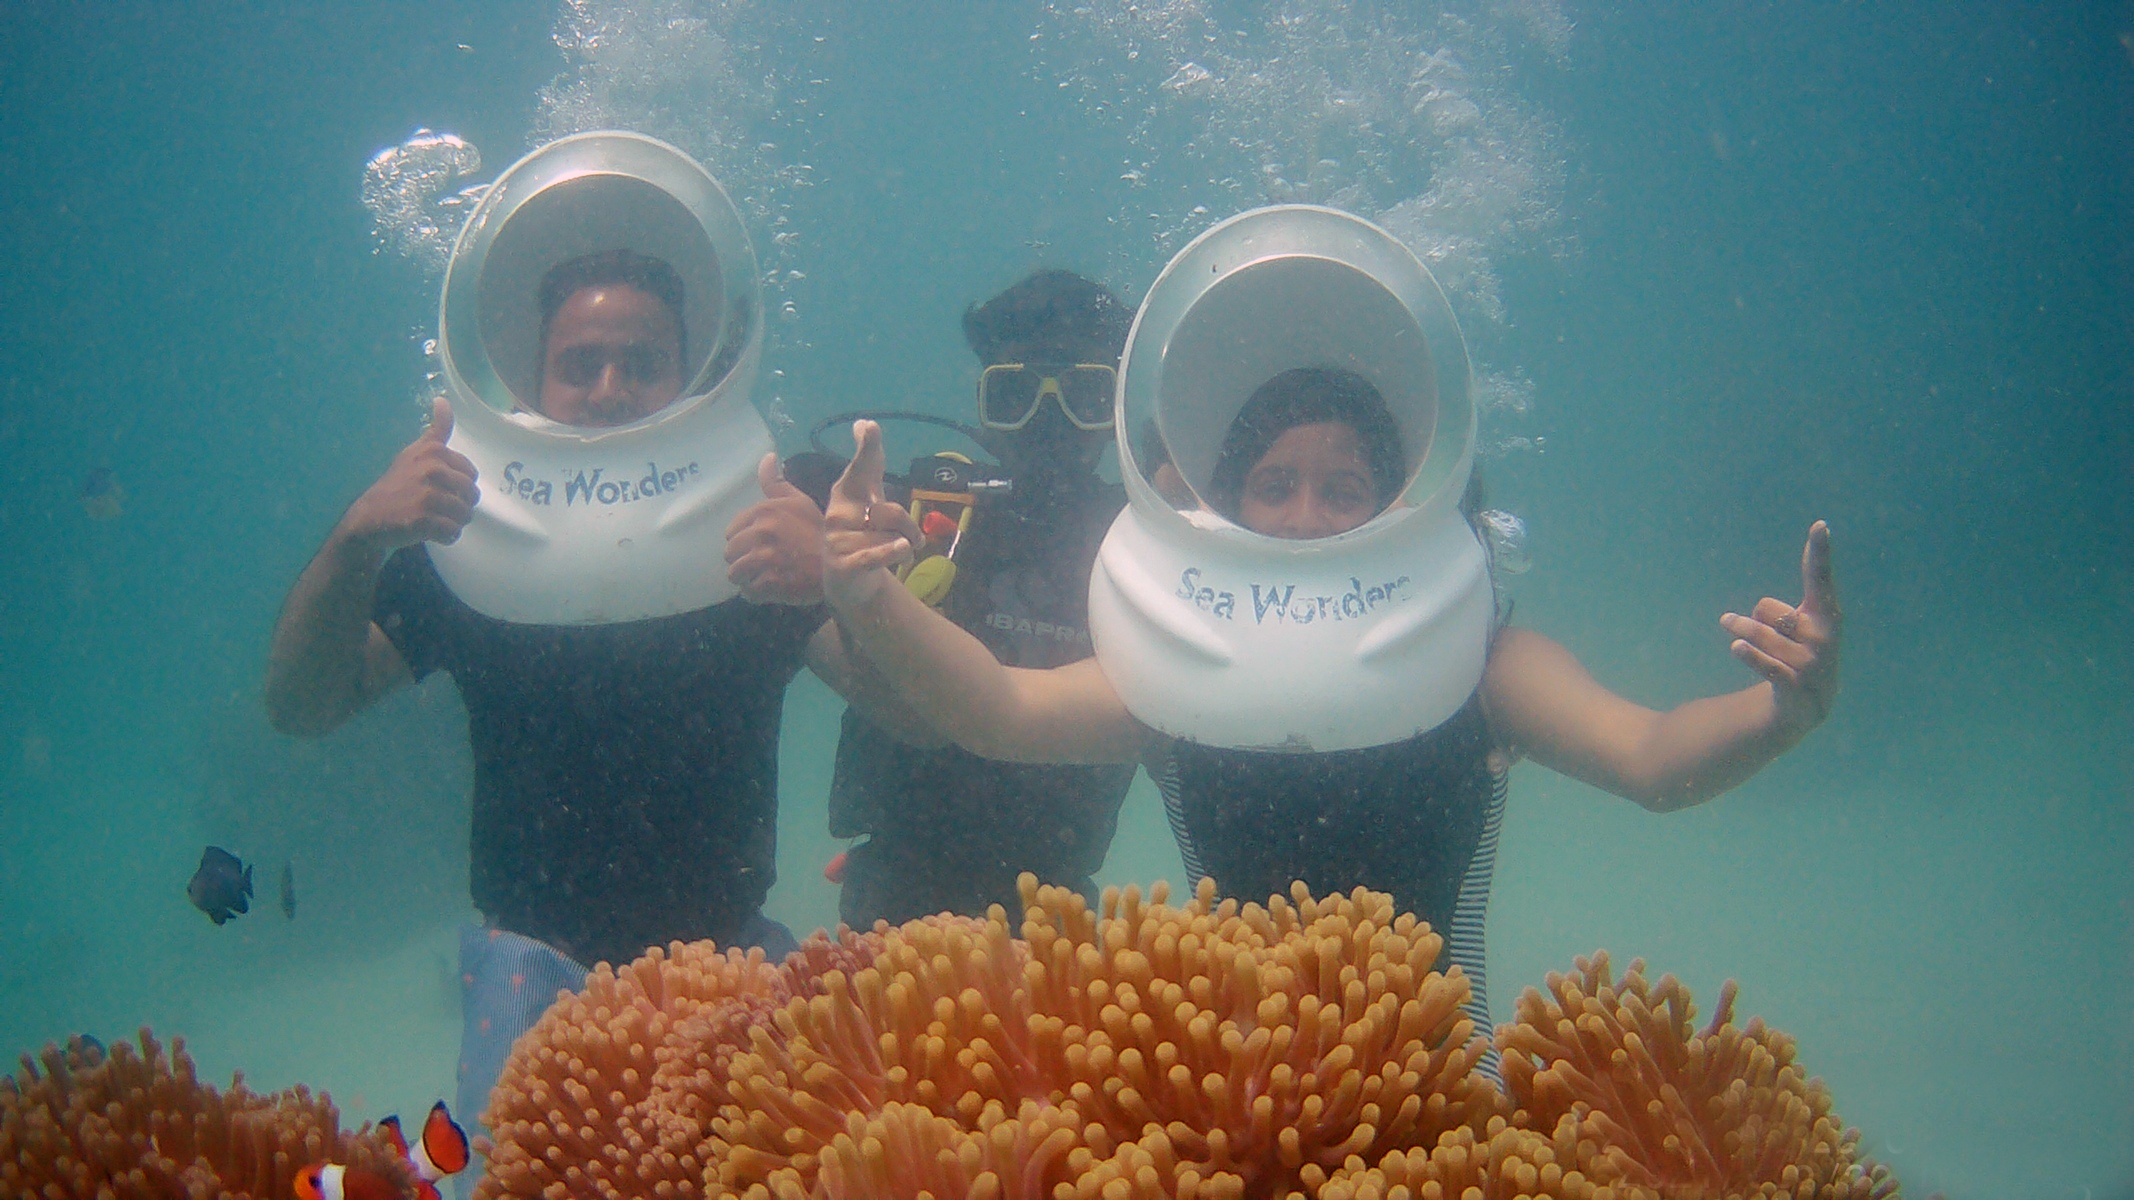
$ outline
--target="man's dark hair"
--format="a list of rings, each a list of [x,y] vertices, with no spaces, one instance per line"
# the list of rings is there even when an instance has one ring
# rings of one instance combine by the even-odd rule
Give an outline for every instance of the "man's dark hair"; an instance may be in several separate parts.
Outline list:
[[[687,325],[684,316],[684,284],[676,271],[665,261],[623,248],[593,253],[568,260],[548,270],[539,287],[541,361],[545,363],[547,337],[554,317],[574,294],[591,287],[627,285],[663,301],[673,316],[677,327],[679,359],[686,364],[688,355]]]
[[[1209,503],[1226,518],[1237,519],[1246,477],[1285,432],[1300,425],[1341,423],[1356,432],[1370,470],[1380,509],[1392,503],[1406,483],[1407,467],[1400,432],[1379,390],[1360,374],[1340,368],[1310,367],[1293,369],[1274,376],[1254,391],[1226,432],[1210,481]]]
[[[988,365],[1006,361],[1003,348],[1012,345],[1039,348],[1064,360],[1115,363],[1123,352],[1132,313],[1112,291],[1100,284],[1063,268],[1034,272],[991,299],[967,309],[962,320],[966,340],[981,362]]]

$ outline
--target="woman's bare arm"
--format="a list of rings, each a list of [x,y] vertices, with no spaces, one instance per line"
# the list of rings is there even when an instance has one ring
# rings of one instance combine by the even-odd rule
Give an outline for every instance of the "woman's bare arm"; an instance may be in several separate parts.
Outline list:
[[[811,636],[806,652],[806,662],[810,669],[853,708],[901,742],[926,749],[951,744],[951,740],[915,711],[864,655],[834,619],[826,623]]]
[[[1692,701],[1662,714],[1634,703],[1602,687],[1564,647],[1540,634],[1518,629],[1505,630],[1494,648],[1482,686],[1496,736],[1542,764],[1660,812],[1699,804],[1742,782],[1799,741],[1826,717],[1838,690],[1840,616],[1830,567],[1828,526],[1816,522],[1803,554],[1804,600],[1796,607],[1767,597],[1747,616],[1724,614],[1721,625],[1736,636],[1731,652],[1767,680],[1742,691]]]
[[[920,539],[907,511],[882,497],[883,456],[878,426],[864,421],[855,424],[856,456],[833,491],[826,517],[825,589],[841,629],[897,696],[927,723],[975,754],[1008,761],[1071,763],[1119,763],[1140,761],[1157,737],[1128,713],[1093,658],[1049,670],[1006,668],[979,640],[915,598],[887,569],[906,558]]]

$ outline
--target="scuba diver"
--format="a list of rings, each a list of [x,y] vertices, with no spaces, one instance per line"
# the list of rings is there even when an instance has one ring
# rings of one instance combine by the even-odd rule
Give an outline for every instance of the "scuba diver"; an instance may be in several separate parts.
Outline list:
[[[445,284],[439,340],[451,399],[436,399],[431,423],[348,508],[290,592],[274,631],[264,695],[272,723],[285,734],[323,736],[392,691],[442,670],[465,699],[474,763],[469,890],[485,924],[461,931],[463,1006],[459,1111],[478,1114],[512,1044],[562,988],[581,987],[589,963],[627,964],[653,945],[708,938],[782,957],[796,940],[762,909],[775,877],[778,742],[785,693],[820,625],[821,505],[784,476],[748,394],[761,343],[759,277],[732,204],[707,173],[672,148],[635,134],[599,133],[567,138],[535,151],[492,183],[460,239]]]
[[[981,367],[977,387],[978,428],[967,432],[999,461],[997,470],[946,453],[917,460],[901,496],[921,533],[921,561],[907,570],[904,586],[1005,664],[1038,670],[1083,660],[1091,653],[1086,611],[1088,573],[1103,535],[1125,503],[1124,490],[1097,476],[1098,458],[1111,440],[1116,368],[1131,313],[1107,288],[1070,271],[1045,269],[965,312],[963,332]],[[945,911],[981,917],[992,903],[1016,907],[1020,872],[1095,895],[1092,876],[1105,859],[1134,769],[1130,764],[1068,765],[1004,762],[972,754],[917,721],[846,663],[834,624],[819,633],[810,664],[853,702],[844,714],[829,802],[829,829],[836,837],[867,837],[843,856],[839,918],[856,929]]]
[[[879,429],[855,425],[859,452],[833,490],[827,513],[825,592],[840,627],[883,680],[930,724],[974,753],[1009,761],[1144,764],[1163,790],[1189,875],[1212,877],[1226,895],[1259,902],[1301,880],[1320,896],[1366,885],[1448,935],[1446,953],[1477,989],[1471,1010],[1487,1022],[1481,934],[1505,770],[1521,756],[1659,812],[1700,804],[1748,778],[1826,719],[1838,691],[1839,614],[1825,523],[1811,527],[1802,560],[1804,598],[1797,606],[1766,597],[1747,613],[1721,616],[1734,655],[1764,678],[1749,688],[1655,712],[1603,688],[1557,641],[1505,622],[1493,599],[1481,540],[1457,509],[1470,484],[1472,422],[1465,355],[1435,282],[1391,237],[1346,214],[1291,208],[1246,214],[1202,237],[1150,291],[1124,361],[1121,412],[1128,415],[1146,380],[1172,454],[1153,465],[1120,440],[1132,504],[1108,539],[1091,578],[1094,657],[1048,670],[1015,669],[897,587],[889,568],[909,559],[920,535],[903,509],[882,499]],[[1356,259],[1409,277],[1405,294],[1340,260],[1357,243]],[[1280,571],[1310,572],[1331,560],[1336,583],[1277,587]],[[1400,313],[1389,296],[1431,297],[1444,319]],[[1143,471],[1174,468],[1180,482],[1159,489]],[[1378,380],[1399,384],[1405,429]],[[1162,495],[1185,491],[1200,507],[1179,512]],[[1166,537],[1190,549],[1166,561]],[[1384,239],[1380,249],[1343,222]]]

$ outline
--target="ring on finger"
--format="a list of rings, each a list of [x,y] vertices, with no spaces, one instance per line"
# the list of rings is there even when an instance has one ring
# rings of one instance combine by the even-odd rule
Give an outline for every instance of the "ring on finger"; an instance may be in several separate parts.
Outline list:
[[[1794,637],[1797,631],[1798,617],[1798,612],[1790,612],[1779,617],[1772,622],[1772,627],[1782,635],[1788,638]]]

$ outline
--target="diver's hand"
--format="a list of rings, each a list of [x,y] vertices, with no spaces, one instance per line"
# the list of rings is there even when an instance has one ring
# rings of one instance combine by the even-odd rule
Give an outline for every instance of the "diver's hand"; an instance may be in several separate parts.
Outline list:
[[[831,604],[841,611],[851,611],[866,603],[883,587],[899,586],[888,570],[909,560],[922,535],[906,508],[884,498],[885,458],[878,424],[863,419],[853,424],[857,453],[833,488],[825,516],[824,591]]]
[[[381,556],[422,541],[455,542],[471,518],[479,497],[476,468],[469,459],[446,446],[454,423],[448,402],[441,396],[434,401],[431,425],[412,443],[399,452],[385,473],[348,508],[334,535],[363,550]]]
[[[1796,607],[1767,596],[1758,602],[1749,617],[1727,612],[1721,618],[1721,625],[1734,636],[1731,653],[1767,679],[1774,686],[1780,732],[1795,741],[1826,719],[1839,692],[1839,666],[1842,618],[1832,570],[1829,527],[1820,519],[1811,527],[1802,557],[1803,599]]]
[[[726,530],[725,560],[729,565],[728,579],[739,587],[742,596],[753,602],[807,606],[822,602],[824,516],[813,500],[783,477],[779,458],[772,452],[759,462],[758,479],[765,499],[741,513]]]

